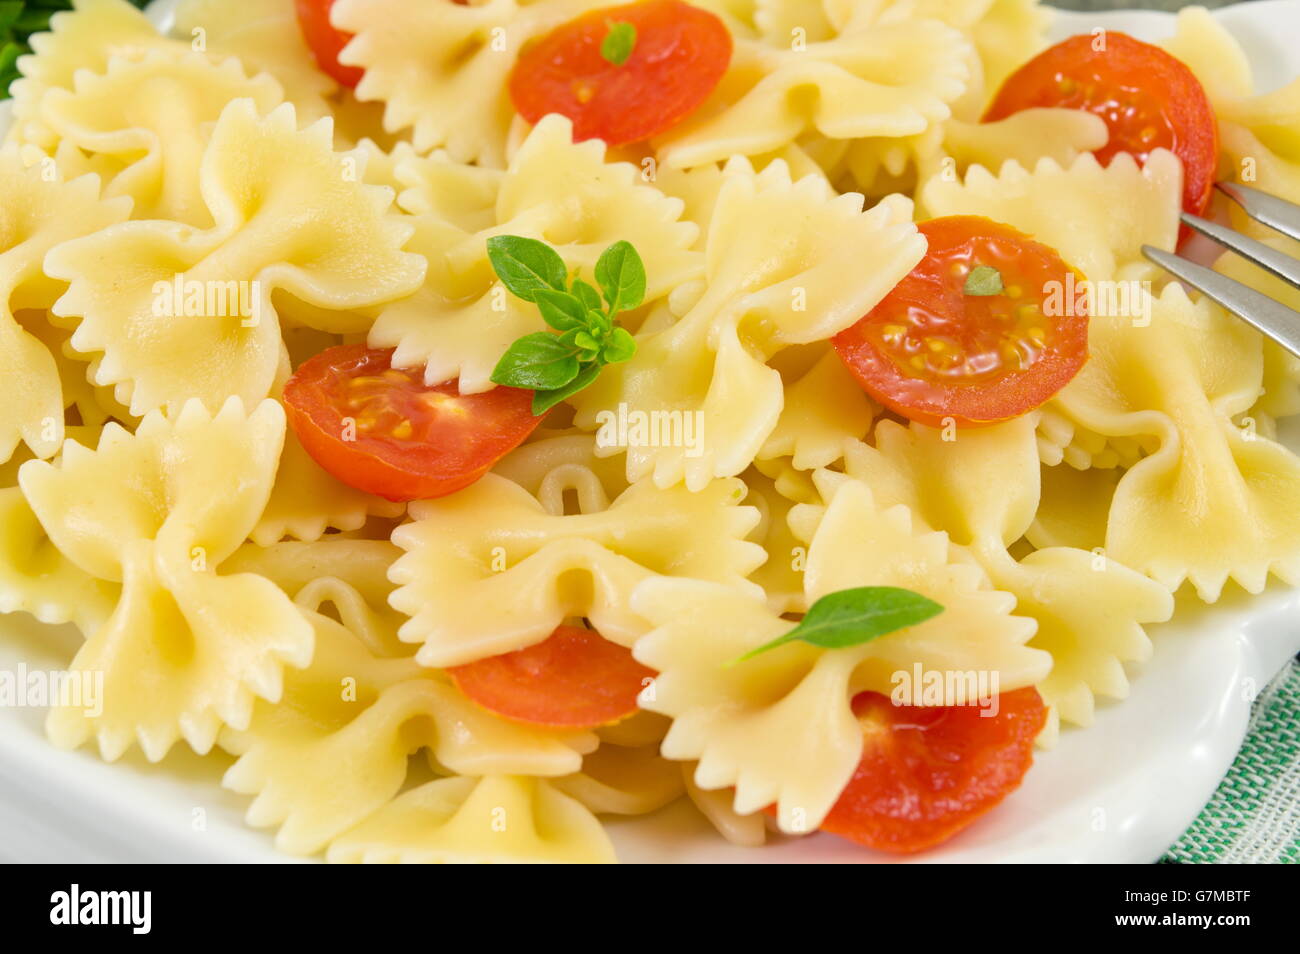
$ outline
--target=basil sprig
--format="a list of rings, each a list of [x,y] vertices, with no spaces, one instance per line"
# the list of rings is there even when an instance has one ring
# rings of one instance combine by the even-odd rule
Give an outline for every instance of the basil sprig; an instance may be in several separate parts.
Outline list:
[[[798,625],[780,637],[745,654],[733,661],[733,665],[788,643],[798,640],[826,649],[839,649],[857,646],[901,629],[925,622],[944,611],[941,605],[916,592],[903,588],[883,586],[868,586],[842,590],[827,594],[814,602]]]
[[[634,50],[637,38],[637,30],[633,24],[623,21],[607,21],[608,31],[602,42],[600,49],[601,56],[608,62],[616,66],[621,66],[628,60]]]
[[[494,236],[487,241],[489,260],[502,283],[516,297],[536,304],[545,323],[559,333],[537,332],[520,337],[508,349],[494,369],[490,380],[500,385],[534,390],[532,413],[538,415],[593,383],[603,365],[627,361],[635,352],[635,342],[630,333],[615,323],[616,314],[639,306],[645,297],[646,277],[644,266],[634,247],[626,241],[615,242],[601,254],[593,273],[600,290],[576,276],[570,281],[565,264],[557,252],[543,241],[516,236]]]

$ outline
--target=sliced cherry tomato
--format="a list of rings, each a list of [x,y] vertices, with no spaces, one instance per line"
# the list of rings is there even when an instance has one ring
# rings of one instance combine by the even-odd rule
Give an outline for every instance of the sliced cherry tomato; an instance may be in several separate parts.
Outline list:
[[[1081,276],[1062,261],[1056,251],[1005,225],[978,216],[953,216],[928,220],[917,227],[929,242],[926,257],[864,318],[833,338],[836,351],[863,388],[886,407],[912,420],[938,427],[949,417],[959,426],[980,426],[1011,419],[1038,407],[1070,381],[1086,360],[1088,320]],[[980,267],[997,271],[1004,290],[996,294],[967,294],[966,285],[971,272]]]
[[[330,12],[335,0],[295,0],[295,8],[302,33],[320,69],[347,88],[355,88],[364,74],[362,68],[340,64],[338,58],[339,52],[352,40],[352,35],[336,29],[330,22]]]
[[[1218,159],[1218,126],[1208,95],[1189,68],[1166,51],[1122,33],[1109,31],[1104,34],[1104,50],[1093,49],[1098,38],[1090,34],[1071,37],[1034,57],[1006,79],[983,119],[994,121],[1031,107],[1061,107],[1085,110],[1103,118],[1111,135],[1106,146],[1094,154],[1104,166],[1119,152],[1131,153],[1141,164],[1155,148],[1167,148],[1181,158],[1184,169],[1183,209],[1200,216],[1209,204]]]
[[[523,442],[542,420],[531,413],[532,391],[503,387],[482,393],[461,396],[455,381],[427,387],[421,369],[392,369],[392,350],[369,349],[362,344],[331,347],[303,363],[285,385],[283,396],[289,423],[311,457],[333,476],[352,487],[396,501],[434,498],[452,493],[474,483],[502,457]]]
[[[508,88],[517,111],[532,124],[548,113],[559,113],[573,120],[574,141],[598,138],[613,146],[642,141],[670,129],[694,111],[717,86],[731,60],[732,38],[724,23],[714,14],[678,0],[648,0],[588,12],[524,47],[511,75]],[[601,46],[614,23],[630,23],[637,31],[631,55],[620,65],[603,58]]]
[[[447,670],[462,692],[481,706],[505,718],[530,724],[560,728],[588,728],[614,723],[637,712],[637,695],[656,673],[635,661],[628,649],[607,640],[594,631],[571,626],[560,626],[545,641],[524,649],[451,668]]]
[[[864,692],[854,699],[854,709],[863,728],[864,750],[856,772],[820,828],[875,850],[905,853],[923,850],[943,842],[985,814],[1018,786],[1032,763],[1033,741],[1045,723],[1046,709],[1037,691],[1031,687],[999,695],[997,716],[984,717],[980,706],[927,707],[897,706],[880,693]]]

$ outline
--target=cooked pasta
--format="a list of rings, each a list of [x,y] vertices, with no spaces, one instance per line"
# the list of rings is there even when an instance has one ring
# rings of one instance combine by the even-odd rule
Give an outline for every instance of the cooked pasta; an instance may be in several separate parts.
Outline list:
[[[1162,67],[1136,79],[1152,102],[1181,96],[1193,135],[1127,127],[1064,80],[1035,99],[1034,72],[1055,56],[1036,0],[643,0],[611,8],[595,1],[181,0],[167,34],[125,0],[73,0],[19,61],[0,177],[0,606],[81,633],[71,672],[103,677],[103,705],[55,704],[46,723],[53,744],[159,761],[178,744],[234,758],[223,780],[280,851],[341,862],[613,862],[603,818],[688,810],[738,846],[826,831],[881,851],[925,851],[970,824],[1018,785],[1034,754],[1122,699],[1180,593],[1213,604],[1229,590],[1300,584],[1300,459],[1278,436],[1278,420],[1300,413],[1300,360],[1149,265],[1141,247],[1176,248],[1182,210],[1204,211],[1215,172],[1300,201],[1300,83],[1260,92],[1232,35],[1203,10],[1184,11],[1162,49],[1113,34]],[[929,716],[973,707],[980,717],[949,722],[964,755],[944,761],[957,796],[908,771],[895,750],[930,752]],[[1215,268],[1296,307],[1297,291],[1227,256]],[[1239,222],[1291,255],[1298,244]]]

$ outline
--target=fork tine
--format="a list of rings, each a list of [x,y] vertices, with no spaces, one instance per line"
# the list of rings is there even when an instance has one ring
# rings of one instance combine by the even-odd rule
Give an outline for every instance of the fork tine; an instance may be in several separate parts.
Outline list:
[[[1185,224],[1294,286],[1300,289],[1300,262],[1260,242],[1213,222],[1189,213],[1183,213],[1180,218]]]
[[[1141,250],[1147,258],[1241,318],[1294,355],[1300,358],[1300,313],[1260,293],[1241,283],[1180,257],[1145,244]]]
[[[1300,206],[1250,187],[1228,182],[1216,183],[1217,188],[1238,204],[1252,218],[1296,240],[1300,240]]]

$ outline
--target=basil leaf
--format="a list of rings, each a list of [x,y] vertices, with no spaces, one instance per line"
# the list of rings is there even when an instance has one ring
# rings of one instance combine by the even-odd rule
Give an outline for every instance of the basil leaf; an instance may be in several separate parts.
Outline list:
[[[903,628],[916,625],[936,616],[943,610],[942,606],[916,592],[902,588],[869,586],[842,590],[825,595],[813,604],[799,624],[782,636],[739,657],[735,664],[795,640],[799,640],[827,649],[842,649],[860,645]]]
[[[563,387],[573,381],[579,372],[579,362],[572,348],[564,344],[558,337],[547,332],[536,332],[522,337],[513,343],[499,361],[490,377],[494,383],[511,387],[547,390]]]
[[[543,287],[535,292],[535,301],[543,318],[549,326],[559,331],[568,331],[572,329],[584,329],[588,326],[587,310],[581,299],[570,293]]]
[[[637,38],[637,31],[633,24],[626,22],[608,22],[609,30],[602,42],[600,52],[602,58],[614,65],[621,66],[626,62],[634,50]]]
[[[570,290],[584,305],[589,310],[599,312],[603,311],[603,304],[599,293],[596,288],[584,280],[575,278]]]
[[[609,306],[609,313],[612,317],[620,311],[637,307],[643,301],[646,288],[646,274],[643,262],[633,246],[628,241],[619,241],[608,247],[601,255],[595,267],[594,275]]]
[[[979,265],[972,269],[968,275],[963,290],[965,294],[975,296],[990,296],[1000,294],[1004,291],[1003,279],[999,271],[991,266]]]
[[[547,244],[538,240],[516,236],[504,235],[491,237],[487,241],[488,256],[494,271],[508,290],[518,298],[532,303],[538,290],[549,288],[563,292],[567,287],[567,269],[559,254]]]
[[[548,390],[538,390],[534,393],[531,410],[534,416],[539,416],[570,396],[584,389],[592,383],[598,375],[600,370],[600,364],[590,364],[581,370],[573,380],[561,387]]]
[[[4,2],[0,2],[0,30],[6,30],[13,26],[18,20],[24,9],[24,4],[23,0],[4,0]]]
[[[626,329],[620,327],[614,329],[604,346],[601,355],[602,360],[606,363],[617,363],[627,361],[636,353],[636,343],[633,337]]]

